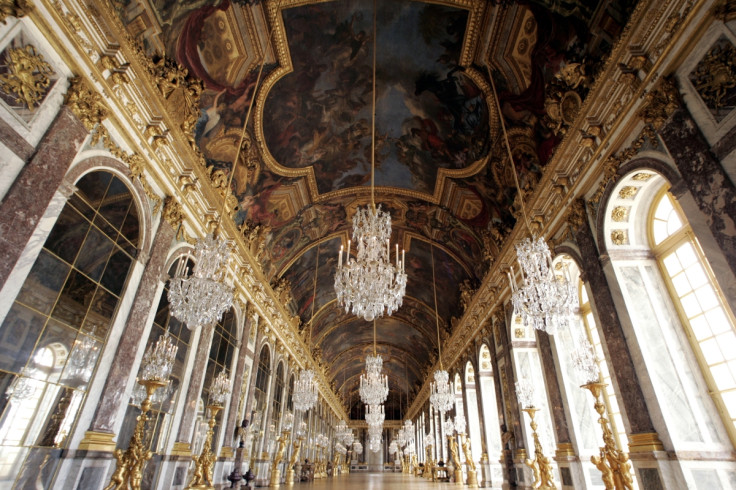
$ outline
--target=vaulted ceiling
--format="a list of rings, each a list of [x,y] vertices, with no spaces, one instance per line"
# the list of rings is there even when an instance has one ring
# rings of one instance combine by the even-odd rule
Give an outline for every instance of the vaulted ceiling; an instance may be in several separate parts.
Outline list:
[[[451,332],[454,317],[462,316],[463,304],[477,287],[516,221],[518,202],[513,171],[504,150],[498,107],[506,125],[522,190],[531,191],[581,106],[599,66],[624,26],[631,4],[610,1],[522,2],[376,0],[376,203],[390,211],[393,221],[392,241],[406,250],[408,282],[403,305],[395,314],[376,321],[376,350],[382,354],[391,389],[387,412],[396,414],[422,383],[438,352],[432,277],[432,255],[436,272],[438,324],[443,338]],[[373,0],[317,1],[294,0],[188,1],[130,0],[115,3],[131,34],[140,38],[150,56],[174,58],[202,83],[201,116],[192,134],[214,176],[229,176],[247,115],[247,135],[231,181],[240,207],[233,217],[246,233],[258,226],[269,236],[259,255],[266,275],[307,329],[313,314],[310,343],[326,364],[339,394],[352,406],[360,402],[357,392],[366,354],[373,352],[373,325],[344,312],[336,302],[334,279],[338,250],[350,237],[354,211],[370,202],[373,23]],[[501,100],[493,98],[491,75]]]

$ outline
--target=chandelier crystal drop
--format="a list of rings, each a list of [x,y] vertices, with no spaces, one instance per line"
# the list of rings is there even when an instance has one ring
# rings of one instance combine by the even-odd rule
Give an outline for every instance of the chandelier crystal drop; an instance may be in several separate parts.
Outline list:
[[[167,383],[169,379],[178,348],[173,342],[168,330],[166,330],[164,334],[158,338],[155,344],[151,344],[146,351],[141,362],[141,379],[148,381],[155,381]]]
[[[512,302],[516,313],[520,315],[524,325],[530,325],[551,335],[555,334],[558,328],[568,326],[570,318],[578,306],[577,291],[569,279],[564,275],[555,274],[553,269],[550,250],[545,240],[541,237],[534,239],[527,238],[516,246],[517,258],[521,268],[522,276],[522,285],[517,285],[513,277],[513,269],[508,274],[512,291]]]
[[[366,358],[366,372],[360,375],[360,386],[359,391],[361,399],[364,404],[376,406],[385,402],[389,392],[387,375],[382,375],[382,357],[379,355],[372,356],[368,355]]]
[[[444,414],[452,408],[454,403],[454,396],[451,391],[449,381],[449,375],[447,371],[443,370],[437,370],[434,374],[435,381],[431,383],[431,389],[430,402],[434,408],[442,414]]]
[[[345,262],[343,264],[343,247],[341,247],[338,258],[338,265],[335,277],[335,288],[339,305],[344,307],[347,314],[352,307],[353,314],[368,321],[394,313],[402,304],[406,288],[407,277],[405,270],[404,251],[399,259],[398,245],[396,245],[395,265],[390,262],[391,214],[383,211],[379,207],[369,205],[364,209],[358,208],[353,218],[353,238],[357,245],[357,255],[355,259],[350,256],[351,242],[349,240]]]
[[[314,372],[310,369],[305,369],[300,372],[298,378],[295,382],[293,395],[292,398],[294,409],[301,412],[305,412],[312,408],[316,403],[318,398],[318,392],[314,377]]]
[[[191,276],[186,266],[187,260],[182,259],[174,276],[170,281],[168,296],[171,314],[184,323],[191,330],[220,320],[224,312],[232,306],[233,296],[233,287],[224,283],[227,262],[230,254],[230,248],[226,241],[215,237],[210,233],[205,237],[198,240],[195,246],[195,262]]]
[[[599,370],[593,347],[585,334],[581,333],[573,349],[571,356],[574,369],[581,383],[585,384],[599,381]]]

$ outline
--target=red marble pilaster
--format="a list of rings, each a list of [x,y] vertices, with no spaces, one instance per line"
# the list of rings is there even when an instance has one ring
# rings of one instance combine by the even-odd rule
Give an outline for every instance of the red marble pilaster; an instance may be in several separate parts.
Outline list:
[[[178,431],[176,442],[181,443],[191,443],[192,431],[197,414],[198,403],[203,387],[205,372],[209,359],[209,355],[214,329],[214,324],[202,328],[195,359],[186,395],[184,409]]]
[[[43,214],[48,206],[88,133],[85,127],[69,109],[63,106],[38,146],[36,152],[23,168],[0,205],[0,289],[4,286]]]
[[[125,327],[114,357],[90,427],[89,431],[113,433],[120,406],[126,403],[125,392],[130,373],[134,369],[135,358],[141,344],[147,341],[144,332],[151,307],[156,305],[156,293],[159,287],[169,249],[175,236],[175,229],[166,221],[162,219],[154,238],[149,259],[146,265],[128,316]]]

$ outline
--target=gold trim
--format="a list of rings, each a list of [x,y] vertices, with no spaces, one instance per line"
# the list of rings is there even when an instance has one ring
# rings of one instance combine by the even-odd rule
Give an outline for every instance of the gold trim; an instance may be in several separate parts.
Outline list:
[[[79,450],[113,452],[116,447],[116,443],[114,440],[116,434],[112,433],[93,431],[86,431],[85,435],[78,447]]]
[[[191,448],[190,443],[186,442],[180,442],[175,442],[170,454],[174,456],[192,456],[192,452]]]
[[[661,441],[660,441],[656,432],[650,432],[646,433],[629,434],[629,453],[641,453],[659,451],[664,451],[664,447]]]
[[[577,457],[572,443],[558,443],[556,452],[555,453],[555,459],[560,459],[573,458]]]

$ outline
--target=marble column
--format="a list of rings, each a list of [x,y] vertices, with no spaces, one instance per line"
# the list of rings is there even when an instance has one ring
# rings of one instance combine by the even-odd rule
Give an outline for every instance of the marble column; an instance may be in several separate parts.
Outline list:
[[[152,306],[156,304],[156,296],[161,280],[170,246],[175,236],[175,229],[170,223],[162,219],[154,237],[150,255],[146,265],[128,316],[123,334],[118,345],[92,420],[88,432],[80,443],[80,449],[113,450],[115,445],[112,440],[116,428],[124,415],[124,408],[127,404],[126,390],[131,374],[136,368],[135,364],[136,354],[140,350],[141,343],[145,344],[147,340],[145,333],[147,322]]]
[[[713,236],[721,250],[732,273],[736,276],[736,236],[733,229],[736,218],[736,187],[725,171],[721,163],[712,152],[710,146],[686,108],[681,105],[658,131],[692,196],[703,214]]]
[[[209,359],[209,354],[215,327],[214,323],[203,328],[199,342],[188,388],[186,393],[185,404],[185,409],[179,427],[176,440],[171,455],[187,456],[191,456],[191,439],[195,421],[197,414],[197,409],[204,382],[205,373]]]
[[[4,286],[41,218],[88,134],[82,122],[66,107],[62,107],[38,146],[35,153],[21,171],[0,205],[0,290]]]
[[[578,473],[582,470],[571,466],[579,466],[579,459],[575,454],[570,435],[569,427],[564,406],[564,402],[558,379],[556,366],[549,337],[547,333],[537,332],[537,344],[546,385],[557,443],[557,448],[555,456],[560,472],[562,482],[568,482],[572,484],[573,479],[572,472]]]
[[[241,415],[239,411],[242,388],[244,382],[243,378],[248,351],[247,347],[248,343],[248,336],[251,325],[251,321],[246,313],[246,318],[240,341],[236,369],[234,373],[233,391],[230,399],[231,403],[225,428],[221,457],[232,457],[233,450],[238,443],[238,437],[236,433],[236,429],[240,424],[240,420],[238,420]],[[244,410],[243,413],[248,413]]]

